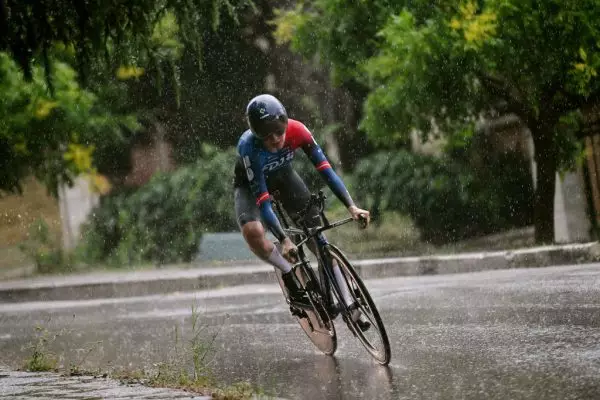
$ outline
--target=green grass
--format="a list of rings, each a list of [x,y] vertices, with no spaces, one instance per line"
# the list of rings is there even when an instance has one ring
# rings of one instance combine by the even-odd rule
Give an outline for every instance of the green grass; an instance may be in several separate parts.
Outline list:
[[[220,400],[245,400],[253,398],[267,399],[272,397],[266,390],[246,381],[239,382],[229,385],[221,384],[214,376],[211,367],[215,351],[214,344],[219,332],[209,334],[205,331],[206,326],[202,325],[197,308],[194,304],[191,309],[191,315],[188,326],[174,326],[172,346],[169,358],[156,364],[152,370],[124,370],[108,372],[86,370],[83,365],[89,355],[96,351],[100,342],[93,343],[78,351],[78,361],[67,367],[59,366],[59,360],[65,360],[64,356],[60,357],[52,351],[53,344],[58,337],[72,331],[64,329],[57,333],[52,333],[45,327],[36,327],[34,338],[25,349],[31,352],[30,356],[26,359],[23,365],[24,370],[37,372],[44,371],[62,372],[65,376],[76,376],[87,375],[108,377],[119,380],[125,383],[136,383],[154,387],[180,389],[214,398]]]
[[[159,363],[157,372],[148,376],[148,384],[155,387],[170,387],[210,395],[215,399],[224,400],[240,400],[249,399],[256,395],[264,395],[265,391],[248,382],[238,382],[231,385],[220,385],[214,377],[210,366],[214,358],[214,342],[217,338],[218,332],[209,335],[204,333],[205,328],[200,322],[200,316],[196,307],[192,305],[192,310],[187,338],[183,336],[182,331],[176,326],[174,330],[174,335],[172,357],[165,362]]]
[[[23,368],[28,371],[39,372],[56,371],[58,367],[58,356],[50,350],[50,347],[59,334],[52,334],[45,328],[36,326],[35,340],[25,348],[31,351],[30,357],[26,359]]]

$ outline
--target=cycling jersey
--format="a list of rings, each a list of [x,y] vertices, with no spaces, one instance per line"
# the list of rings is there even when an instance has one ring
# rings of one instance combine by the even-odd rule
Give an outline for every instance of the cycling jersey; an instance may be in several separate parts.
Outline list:
[[[298,121],[289,118],[283,146],[280,150],[273,152],[268,151],[264,146],[263,142],[259,139],[248,129],[239,140],[237,148],[239,155],[235,170],[235,181],[237,186],[249,184],[252,192],[256,200],[256,204],[259,208],[261,217],[276,238],[281,241],[286,236],[273,210],[267,186],[267,180],[269,176],[290,165],[298,148],[302,148],[335,195],[348,207],[354,204],[343,182],[333,169],[312,135],[305,125]]]

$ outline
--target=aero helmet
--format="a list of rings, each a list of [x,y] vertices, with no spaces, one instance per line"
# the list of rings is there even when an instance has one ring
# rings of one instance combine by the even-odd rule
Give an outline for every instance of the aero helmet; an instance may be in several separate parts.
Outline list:
[[[246,116],[250,129],[258,138],[263,139],[272,134],[281,135],[285,132],[287,126],[288,118],[287,113],[282,103],[274,96],[266,94],[262,94],[253,98],[247,105]]]

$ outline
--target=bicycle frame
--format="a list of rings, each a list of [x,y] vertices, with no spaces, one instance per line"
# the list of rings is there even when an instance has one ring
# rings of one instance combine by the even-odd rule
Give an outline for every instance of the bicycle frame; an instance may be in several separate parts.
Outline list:
[[[302,282],[311,300],[312,307],[303,307],[289,302],[291,312],[301,321],[310,321],[306,314],[302,315],[303,309],[317,312],[312,315],[319,315],[320,320],[331,322],[341,313],[350,330],[359,340],[365,348],[378,363],[385,365],[389,363],[391,356],[390,346],[386,331],[378,311],[367,289],[359,276],[345,256],[334,244],[330,244],[321,233],[353,221],[353,217],[330,223],[324,213],[324,204],[325,196],[321,190],[318,196],[312,195],[307,205],[299,214],[299,219],[294,221],[301,229],[291,227],[285,212],[281,203],[275,199],[274,204],[285,230],[297,245],[299,261],[293,265],[294,273],[303,277]],[[340,285],[346,285],[351,292],[355,305],[363,314],[367,311],[370,324],[376,326],[377,339],[381,346],[374,346],[370,337],[364,335],[366,329],[362,329],[354,319],[350,308],[346,303]],[[327,326],[331,340],[314,339],[311,335],[314,330],[312,325],[308,327],[301,322],[302,327],[319,349],[330,355],[334,353],[337,345],[335,330],[333,324]],[[319,276],[317,277],[306,255],[304,247],[309,240],[313,240],[317,259]],[[318,213],[324,225],[316,227],[307,227],[305,222],[308,212],[314,205],[318,206]],[[344,278],[338,283],[335,272],[333,260],[337,260],[340,273]],[[355,292],[360,291],[360,299]],[[350,278],[354,284],[348,283]],[[364,220],[365,226],[368,221]]]
[[[323,222],[323,226],[315,227],[310,227],[302,226],[302,229],[291,227],[283,211],[282,206],[279,201],[275,200],[274,202],[276,210],[279,215],[284,226],[284,230],[289,234],[304,237],[296,244],[300,261],[293,266],[304,265],[310,266],[310,263],[306,257],[303,247],[310,240],[314,240],[317,251],[319,278],[319,285],[325,298],[327,309],[333,320],[341,310],[347,313],[347,307],[341,295],[342,292],[334,275],[333,268],[330,262],[328,255],[327,247],[331,246],[321,234],[326,231],[354,221],[351,217],[330,223],[324,212],[324,203],[326,196],[320,190],[318,196],[313,194],[305,208],[299,213],[302,219],[314,204],[318,207],[319,215]],[[334,303],[333,294],[336,297],[339,307],[334,310]],[[331,284],[335,290],[331,291]]]

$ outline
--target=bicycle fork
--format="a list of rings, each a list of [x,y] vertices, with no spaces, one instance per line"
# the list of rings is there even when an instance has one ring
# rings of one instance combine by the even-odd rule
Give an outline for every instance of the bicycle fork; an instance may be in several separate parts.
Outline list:
[[[319,250],[322,268],[320,270],[322,289],[323,293],[326,294],[333,320],[341,311],[344,315],[349,311],[348,309],[353,301],[348,285],[339,266],[334,264],[333,260],[329,256],[329,252],[326,250],[329,244],[325,242],[324,244],[319,243]],[[333,306],[336,299],[337,301],[337,306]]]

